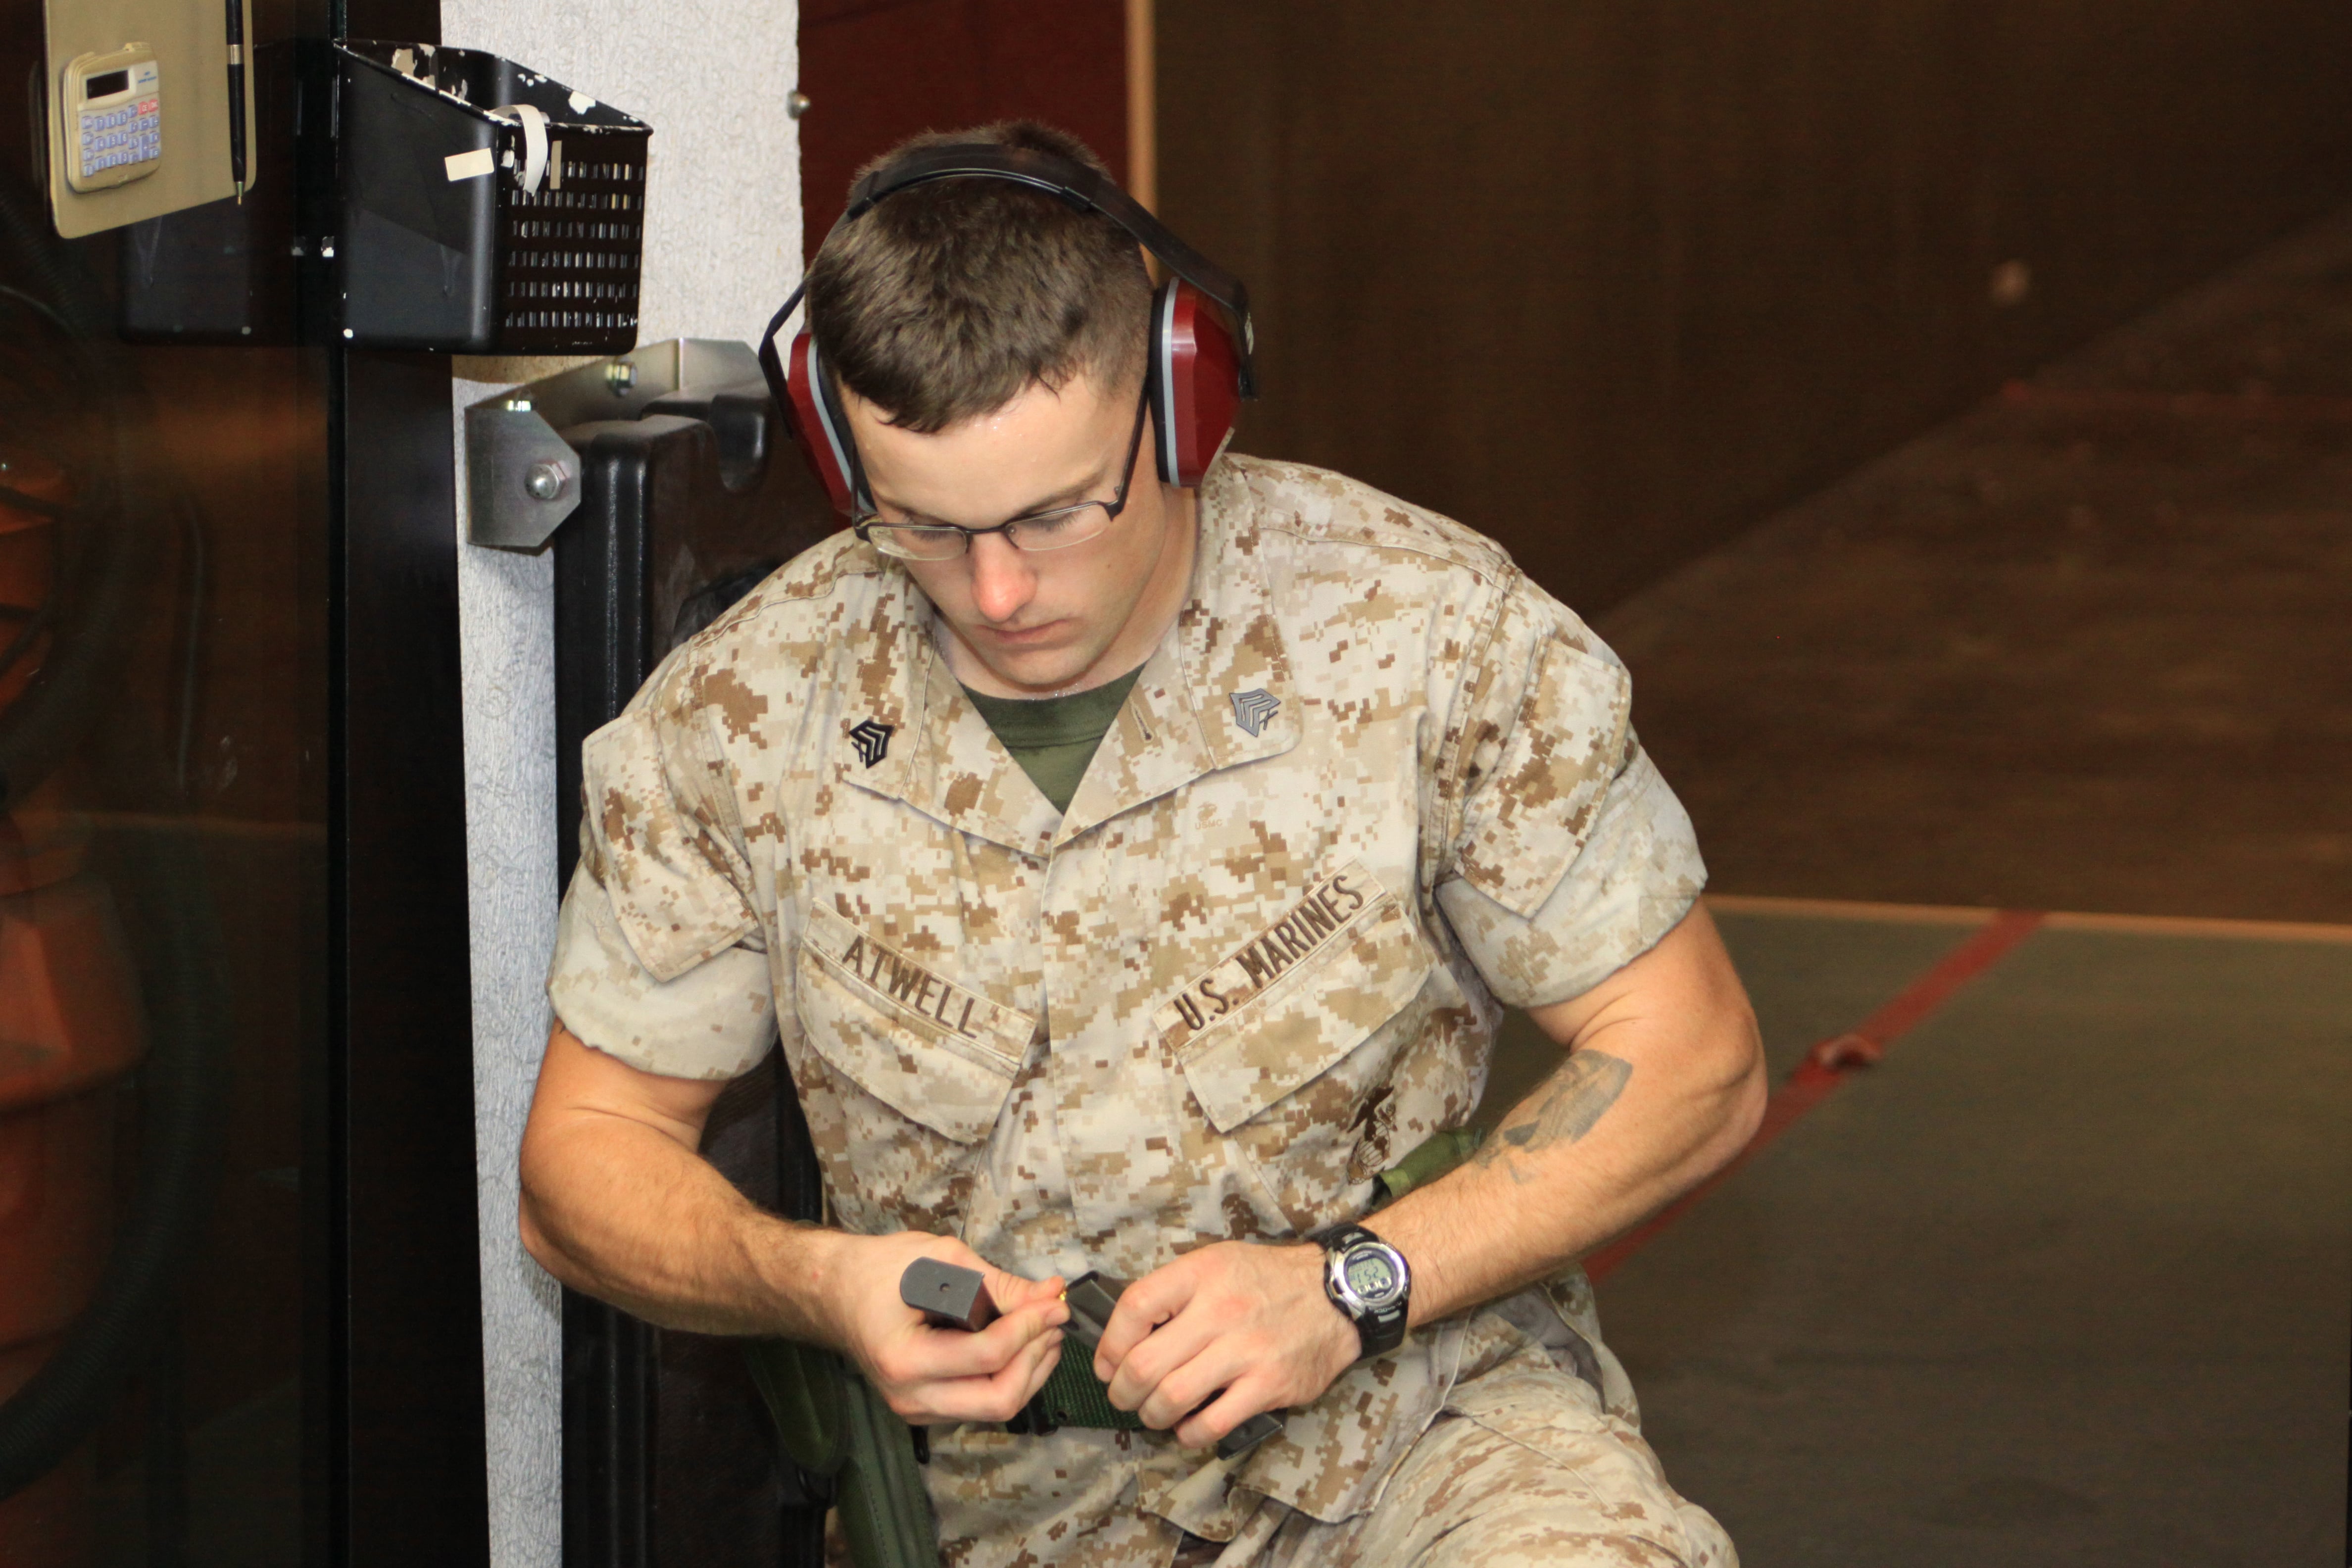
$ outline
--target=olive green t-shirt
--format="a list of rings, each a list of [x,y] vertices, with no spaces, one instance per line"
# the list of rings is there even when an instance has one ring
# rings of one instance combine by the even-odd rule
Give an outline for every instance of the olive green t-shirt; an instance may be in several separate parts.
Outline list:
[[[1064,697],[1043,699],[1009,699],[984,695],[965,687],[966,695],[1000,741],[1058,811],[1066,813],[1092,758],[1141,671],[1139,668],[1102,686]]]

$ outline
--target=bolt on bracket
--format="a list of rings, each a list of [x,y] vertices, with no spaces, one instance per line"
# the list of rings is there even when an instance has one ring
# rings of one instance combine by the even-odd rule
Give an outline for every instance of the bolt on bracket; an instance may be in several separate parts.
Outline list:
[[[469,537],[475,544],[527,552],[541,548],[580,503],[579,458],[525,395],[490,400],[466,409]]]

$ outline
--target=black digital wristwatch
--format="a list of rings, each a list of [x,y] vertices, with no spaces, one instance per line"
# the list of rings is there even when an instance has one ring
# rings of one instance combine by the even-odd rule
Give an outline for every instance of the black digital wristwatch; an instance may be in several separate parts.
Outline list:
[[[1359,1224],[1343,1223],[1316,1233],[1309,1238],[1323,1247],[1326,1256],[1324,1279],[1326,1293],[1335,1308],[1357,1328],[1364,1358],[1395,1349],[1405,1338],[1411,1285],[1411,1269],[1400,1251]]]

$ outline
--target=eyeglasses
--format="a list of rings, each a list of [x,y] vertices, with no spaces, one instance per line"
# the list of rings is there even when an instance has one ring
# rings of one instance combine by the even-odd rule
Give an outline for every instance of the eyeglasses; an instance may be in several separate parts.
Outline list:
[[[1104,533],[1125,509],[1149,408],[1148,377],[1116,493],[1109,500],[1089,500],[1027,514],[989,528],[969,529],[951,524],[889,523],[872,511],[852,520],[856,535],[886,554],[909,560],[943,561],[964,555],[976,537],[1001,533],[1015,549],[1031,553],[1069,548],[1090,541]]]

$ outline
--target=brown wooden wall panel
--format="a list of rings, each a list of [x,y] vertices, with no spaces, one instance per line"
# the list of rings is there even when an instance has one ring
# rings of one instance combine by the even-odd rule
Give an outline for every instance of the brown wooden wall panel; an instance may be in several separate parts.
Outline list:
[[[1743,5],[1614,0],[1570,5],[1330,0],[1159,0],[1160,205],[1179,232],[1246,277],[1257,303],[1265,399],[1245,416],[1241,448],[1327,464],[1456,516],[1502,540],[1553,591],[1595,612],[1783,501],[1884,450],[1958,406],[2352,195],[2352,8],[2336,0],[1754,0]],[[2021,304],[1995,304],[1989,279],[2010,259],[2030,265],[2032,289]]]
[[[1038,119],[1076,134],[1122,175],[1128,160],[1125,14],[1122,0],[809,0],[803,5],[801,84],[813,104],[801,124],[805,255],[812,255],[843,209],[856,168],[908,135],[929,130],[951,130],[1003,118]]]

